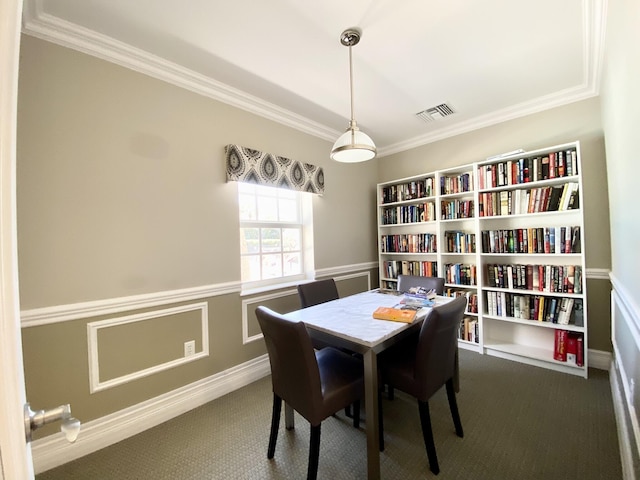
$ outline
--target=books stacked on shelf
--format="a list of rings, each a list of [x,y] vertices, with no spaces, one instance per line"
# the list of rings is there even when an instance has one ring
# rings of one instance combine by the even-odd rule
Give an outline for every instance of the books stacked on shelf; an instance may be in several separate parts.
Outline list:
[[[383,266],[385,275],[387,279],[396,279],[401,274],[405,275],[426,276],[437,276],[437,262],[431,261],[399,260],[397,261],[384,261]]]
[[[556,253],[581,253],[580,226],[563,226],[561,227],[546,227],[524,228],[492,230],[481,231],[482,253],[515,253],[519,254]]]
[[[557,178],[574,176],[578,174],[576,149],[568,149],[528,158],[514,159],[502,162],[478,166],[478,177],[479,189],[486,189],[520,184]]]
[[[382,187],[382,204],[391,203],[409,200],[424,198],[434,195],[434,177],[429,177],[419,180],[414,180],[401,184],[396,184]]]
[[[474,318],[468,317],[464,317],[461,323],[458,338],[464,341],[475,343],[479,343],[479,327],[478,320]]]
[[[464,173],[454,176],[440,176],[440,194],[444,195],[461,193],[465,192],[469,192],[473,190],[473,178],[471,173]]]
[[[421,233],[417,234],[404,234],[382,235],[380,244],[381,252],[386,253],[433,253],[437,252],[437,235],[430,233]]]
[[[456,200],[444,201],[441,202],[441,216],[442,220],[473,218],[474,214],[474,204],[473,200],[466,200],[454,199]]]
[[[444,265],[444,271],[445,283],[448,283],[460,285],[477,285],[476,269],[476,265],[472,264],[450,263]]]
[[[485,293],[487,315],[506,317],[567,325],[572,324],[578,326],[582,326],[580,318],[576,313],[582,310],[582,300],[573,298],[538,295],[520,295],[503,292],[489,291]]]
[[[444,296],[452,297],[465,296],[467,297],[467,304],[466,313],[478,313],[478,297],[477,293],[463,290],[459,290],[449,287],[443,291]]]
[[[561,362],[565,362],[570,365],[574,365],[580,367],[584,366],[584,337],[582,333],[556,329],[554,337],[554,345],[553,356],[554,360]]]
[[[548,265],[516,264],[487,264],[486,269],[487,286],[491,288],[519,289],[545,292],[582,294],[582,267],[578,265]]]
[[[435,207],[434,202],[425,202],[420,204],[410,205],[405,205],[394,207],[384,208],[382,211],[381,224],[386,225],[407,224],[434,221],[436,220]]]
[[[449,253],[476,253],[476,243],[475,239],[476,237],[474,233],[469,233],[461,231],[445,231],[444,235],[445,245],[445,251]]]
[[[546,212],[571,210],[579,208],[579,197],[578,190],[579,186],[577,182],[569,182],[562,185],[540,187],[525,189],[506,190],[489,192],[483,192],[479,194],[479,217],[516,215]]]

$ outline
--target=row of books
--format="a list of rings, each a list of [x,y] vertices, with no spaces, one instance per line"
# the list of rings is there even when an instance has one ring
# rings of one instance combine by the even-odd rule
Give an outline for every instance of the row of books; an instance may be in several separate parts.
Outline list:
[[[526,190],[521,189],[496,192],[485,192],[479,194],[479,217],[515,215],[556,211],[565,211],[579,208],[578,183],[570,182],[563,185],[534,188]]]
[[[429,177],[421,180],[415,180],[402,184],[396,184],[382,187],[382,203],[391,203],[429,197],[435,195],[434,184],[434,177]]]
[[[477,319],[470,317],[464,317],[460,325],[458,338],[462,340],[467,341],[473,343],[479,343],[479,324]]]
[[[580,367],[584,366],[584,337],[582,333],[556,329],[554,336],[554,343],[553,358],[557,361]]]
[[[477,285],[476,265],[472,264],[451,263],[444,265],[444,273],[445,283],[450,283],[460,285]]]
[[[476,235],[473,233],[468,233],[461,231],[444,231],[445,251],[449,253],[476,253]]]
[[[511,289],[519,289],[544,292],[567,293],[582,294],[582,267],[577,265],[548,265],[516,264],[487,264],[486,269],[487,287]]]
[[[493,230],[485,230],[481,232],[482,249],[483,253],[522,253],[526,254],[545,253],[549,254],[560,253],[581,253],[580,226],[563,226],[561,227],[540,227]]]
[[[492,188],[513,185],[544,180],[561,177],[567,177],[577,175],[577,153],[575,149],[553,152],[548,154],[531,158],[524,158],[511,160],[477,167],[479,189]]]
[[[561,324],[565,325],[572,324],[578,326],[583,326],[583,309],[582,300],[565,297],[549,297],[542,295],[521,295],[502,292],[491,291],[485,292],[486,310],[488,315]]]
[[[453,200],[449,201],[445,201],[441,202],[441,216],[442,220],[468,218],[473,218],[474,214],[474,204],[473,200]]]
[[[396,279],[400,274],[405,275],[426,276],[430,277],[437,276],[437,262],[433,261],[417,261],[408,260],[404,261],[384,261],[383,266],[383,270],[387,278]],[[387,288],[395,288],[395,284],[393,287],[384,287]]]
[[[452,176],[440,176],[440,194],[443,195],[469,192],[473,190],[473,177],[471,173],[461,173],[463,174]]]
[[[437,235],[430,233],[420,233],[418,234],[403,234],[381,235],[380,251],[384,253],[437,253]]]
[[[426,202],[415,205],[406,205],[394,207],[384,208],[382,213],[381,224],[386,225],[416,223],[436,220],[435,205],[433,202]]]
[[[450,297],[466,296],[468,301],[467,304],[466,313],[478,313],[478,297],[477,293],[474,293],[449,287],[444,289],[443,295]]]

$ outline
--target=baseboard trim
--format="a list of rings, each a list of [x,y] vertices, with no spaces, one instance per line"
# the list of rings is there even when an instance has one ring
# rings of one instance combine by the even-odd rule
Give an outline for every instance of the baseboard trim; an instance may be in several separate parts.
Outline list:
[[[632,433],[633,427],[628,420],[626,412],[626,403],[624,399],[622,386],[619,377],[619,373],[612,360],[610,371],[610,380],[613,404],[616,421],[621,460],[622,474],[623,480],[636,480],[634,465],[632,445]]]
[[[594,368],[602,370],[610,370],[612,360],[612,356],[611,352],[589,349],[588,352],[588,366]]]
[[[222,396],[252,383],[270,374],[269,360],[267,354],[194,383],[109,415],[83,424],[77,443],[69,444],[61,434],[47,436],[32,443],[32,452],[34,468],[36,474],[46,471],[94,452],[160,424]]]

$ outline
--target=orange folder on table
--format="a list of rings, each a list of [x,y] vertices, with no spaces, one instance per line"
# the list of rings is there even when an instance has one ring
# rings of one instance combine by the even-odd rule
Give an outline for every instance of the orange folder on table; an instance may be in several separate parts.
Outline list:
[[[378,307],[373,314],[373,318],[377,319],[394,321],[408,323],[412,323],[415,318],[417,313],[415,310],[405,309],[400,309],[389,307]]]

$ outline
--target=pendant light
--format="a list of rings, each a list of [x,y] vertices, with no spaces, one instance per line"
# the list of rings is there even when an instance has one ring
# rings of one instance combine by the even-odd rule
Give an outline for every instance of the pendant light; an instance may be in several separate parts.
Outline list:
[[[360,41],[361,33],[359,29],[352,28],[346,30],[341,34],[340,41],[342,45],[349,47],[349,67],[351,110],[351,117],[348,129],[336,141],[332,149],[330,156],[335,161],[346,163],[355,163],[369,160],[374,158],[377,152],[376,147],[372,139],[358,128],[354,115],[353,86],[353,76],[352,53],[351,47],[355,45]]]

